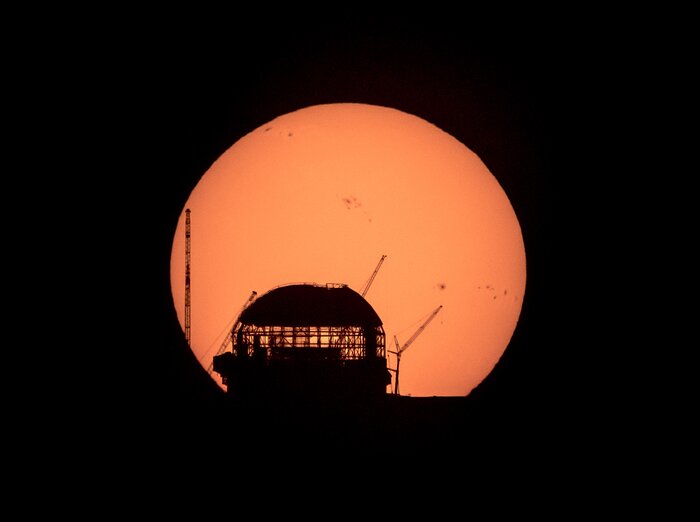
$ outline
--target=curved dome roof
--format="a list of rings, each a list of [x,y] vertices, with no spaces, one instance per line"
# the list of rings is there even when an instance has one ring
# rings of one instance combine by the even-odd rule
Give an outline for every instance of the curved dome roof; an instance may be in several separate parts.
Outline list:
[[[239,319],[242,323],[263,326],[367,326],[376,327],[382,325],[381,319],[369,303],[357,292],[344,285],[292,284],[275,288],[258,298],[242,312]]]

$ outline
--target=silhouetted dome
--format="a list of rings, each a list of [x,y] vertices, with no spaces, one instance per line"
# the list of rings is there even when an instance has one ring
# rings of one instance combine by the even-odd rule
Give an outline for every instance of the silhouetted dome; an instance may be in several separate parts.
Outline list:
[[[262,326],[364,326],[377,327],[382,325],[381,320],[370,304],[357,292],[344,285],[293,284],[275,288],[258,298],[242,312],[240,319],[241,323]]]

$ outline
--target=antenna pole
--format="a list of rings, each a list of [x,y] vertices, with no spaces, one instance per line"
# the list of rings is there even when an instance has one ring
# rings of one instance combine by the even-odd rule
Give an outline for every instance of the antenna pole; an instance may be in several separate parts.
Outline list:
[[[191,346],[191,294],[190,296],[191,289],[190,266],[191,257],[190,230],[190,209],[186,209],[185,238],[185,335],[187,344]]]

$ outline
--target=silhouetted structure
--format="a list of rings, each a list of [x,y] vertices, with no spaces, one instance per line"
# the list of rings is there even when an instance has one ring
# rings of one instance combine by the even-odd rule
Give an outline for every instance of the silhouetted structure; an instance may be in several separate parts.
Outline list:
[[[319,398],[347,398],[376,397],[386,394],[386,387],[392,382],[387,366],[384,331],[381,320],[370,304],[358,293],[345,285],[293,284],[276,288],[263,295],[242,311],[231,332],[232,350],[213,357],[213,370],[221,376],[229,394],[239,398],[290,397]]]
[[[187,207],[186,212],[185,237],[185,308],[185,335],[188,345],[191,346],[191,263],[191,211]]]

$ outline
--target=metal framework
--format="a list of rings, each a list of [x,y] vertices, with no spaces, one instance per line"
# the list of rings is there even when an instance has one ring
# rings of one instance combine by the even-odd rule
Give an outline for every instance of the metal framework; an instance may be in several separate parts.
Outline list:
[[[345,285],[304,283],[281,286],[268,292],[242,311],[222,347],[230,346],[230,351],[221,351],[212,359],[212,370],[219,375],[230,396],[246,400],[264,399],[271,397],[303,397],[323,400],[384,395],[392,377],[387,369],[385,333],[379,317],[363,297]]]
[[[191,254],[190,233],[190,211],[189,207],[186,211],[185,236],[185,317],[185,336],[188,345],[191,345],[191,298],[190,294],[191,290],[190,269]]]
[[[362,296],[365,297],[377,274],[384,260],[388,256],[382,255],[375,269],[370,277],[366,283],[361,293]]]
[[[259,326],[238,323],[233,334],[235,341],[234,352],[251,356],[262,351],[268,359],[275,359],[308,355],[309,357],[348,360],[357,360],[372,357],[385,357],[385,333],[381,326],[368,329],[354,326]]]
[[[396,348],[396,351],[389,350],[389,353],[395,354],[396,358],[396,368],[393,370],[389,369],[389,371],[394,371],[395,375],[394,394],[399,395],[399,373],[401,357],[402,353],[406,351],[409,347],[439,312],[444,305],[440,305],[430,313],[428,317],[419,327],[409,339],[401,346],[399,346],[398,339],[394,334],[394,340]]]
[[[237,328],[240,324],[238,321],[231,330],[229,330],[227,334],[219,348],[214,357],[215,357],[224,352],[228,345],[232,342],[234,334]],[[252,292],[238,314],[240,315],[246,307],[250,305],[257,295],[257,291],[252,291]],[[207,369],[207,373],[211,374],[213,370],[213,358]]]

